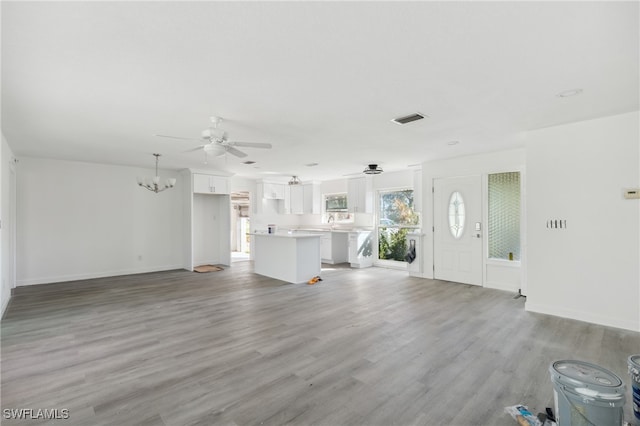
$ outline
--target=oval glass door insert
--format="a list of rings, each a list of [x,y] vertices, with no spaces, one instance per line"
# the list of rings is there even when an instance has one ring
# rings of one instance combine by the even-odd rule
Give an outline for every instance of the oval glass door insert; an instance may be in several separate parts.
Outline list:
[[[464,201],[462,196],[460,192],[456,191],[451,194],[449,202],[449,226],[451,234],[455,239],[461,238],[465,225],[465,210]]]

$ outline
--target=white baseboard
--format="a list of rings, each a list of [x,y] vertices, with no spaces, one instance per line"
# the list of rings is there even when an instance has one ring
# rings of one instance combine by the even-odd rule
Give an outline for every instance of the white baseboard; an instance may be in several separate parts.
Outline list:
[[[6,300],[3,300],[0,312],[0,319],[3,317],[6,310],[10,301],[11,297],[10,293],[9,296]]]
[[[210,259],[208,260],[195,260],[193,263],[194,266],[192,267],[195,267],[203,265],[215,265],[222,264],[221,260],[219,259]]]
[[[550,305],[533,304],[529,302],[525,302],[525,311],[540,313],[567,318],[612,327],[639,332],[640,332],[640,319],[638,322],[623,320],[616,318],[607,317],[587,312],[568,309]]]
[[[500,290],[517,293],[519,289],[519,285],[517,284],[510,284],[491,282],[485,282],[484,287],[485,288]]]
[[[135,268],[120,270],[108,271],[92,273],[66,275],[45,277],[17,280],[16,286],[24,286],[62,282],[82,280],[135,274],[172,270],[179,269],[183,269],[183,265],[170,265],[141,268]]]

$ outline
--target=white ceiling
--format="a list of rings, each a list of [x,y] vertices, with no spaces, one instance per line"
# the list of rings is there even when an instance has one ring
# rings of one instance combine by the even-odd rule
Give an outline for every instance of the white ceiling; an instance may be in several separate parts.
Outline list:
[[[164,168],[218,169],[249,177],[270,177],[266,172],[299,175],[303,180],[336,178],[361,171],[367,163],[379,163],[386,171],[399,170],[423,161],[522,146],[522,131],[637,110],[639,106],[639,2],[33,2],[2,2],[2,131],[17,156],[32,156],[148,167],[153,167],[153,152],[163,153],[160,164]],[[247,148],[248,158],[225,157],[203,164],[204,152],[184,153],[200,143],[155,137],[160,134],[198,138],[212,114],[222,116],[231,140],[272,143],[272,151]],[[399,127],[390,119],[417,111],[430,118]],[[558,93],[575,87],[584,90],[581,96],[561,98]],[[253,166],[240,164],[245,160],[257,161]]]

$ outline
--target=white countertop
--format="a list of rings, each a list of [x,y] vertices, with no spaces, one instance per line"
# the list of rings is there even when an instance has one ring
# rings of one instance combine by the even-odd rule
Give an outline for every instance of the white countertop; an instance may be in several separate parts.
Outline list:
[[[371,229],[356,228],[348,229],[335,229],[309,228],[301,228],[294,231],[299,232],[331,232],[340,233],[363,232],[370,232],[373,230]]]
[[[269,237],[286,238],[307,238],[314,237],[318,238],[321,236],[318,234],[292,233],[293,234],[286,233],[282,233],[278,232],[274,234],[264,233],[250,233],[250,235],[259,236]]]

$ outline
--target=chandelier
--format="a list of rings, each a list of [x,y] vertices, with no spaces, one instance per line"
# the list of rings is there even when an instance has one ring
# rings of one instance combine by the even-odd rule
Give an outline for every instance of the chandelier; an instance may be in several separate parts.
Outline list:
[[[176,180],[175,178],[170,178],[166,179],[164,184],[160,186],[160,178],[158,174],[158,165],[159,157],[162,155],[156,153],[152,154],[156,157],[155,173],[155,177],[151,178],[143,178],[138,175],[137,180],[138,185],[156,193],[166,190],[175,186]]]

